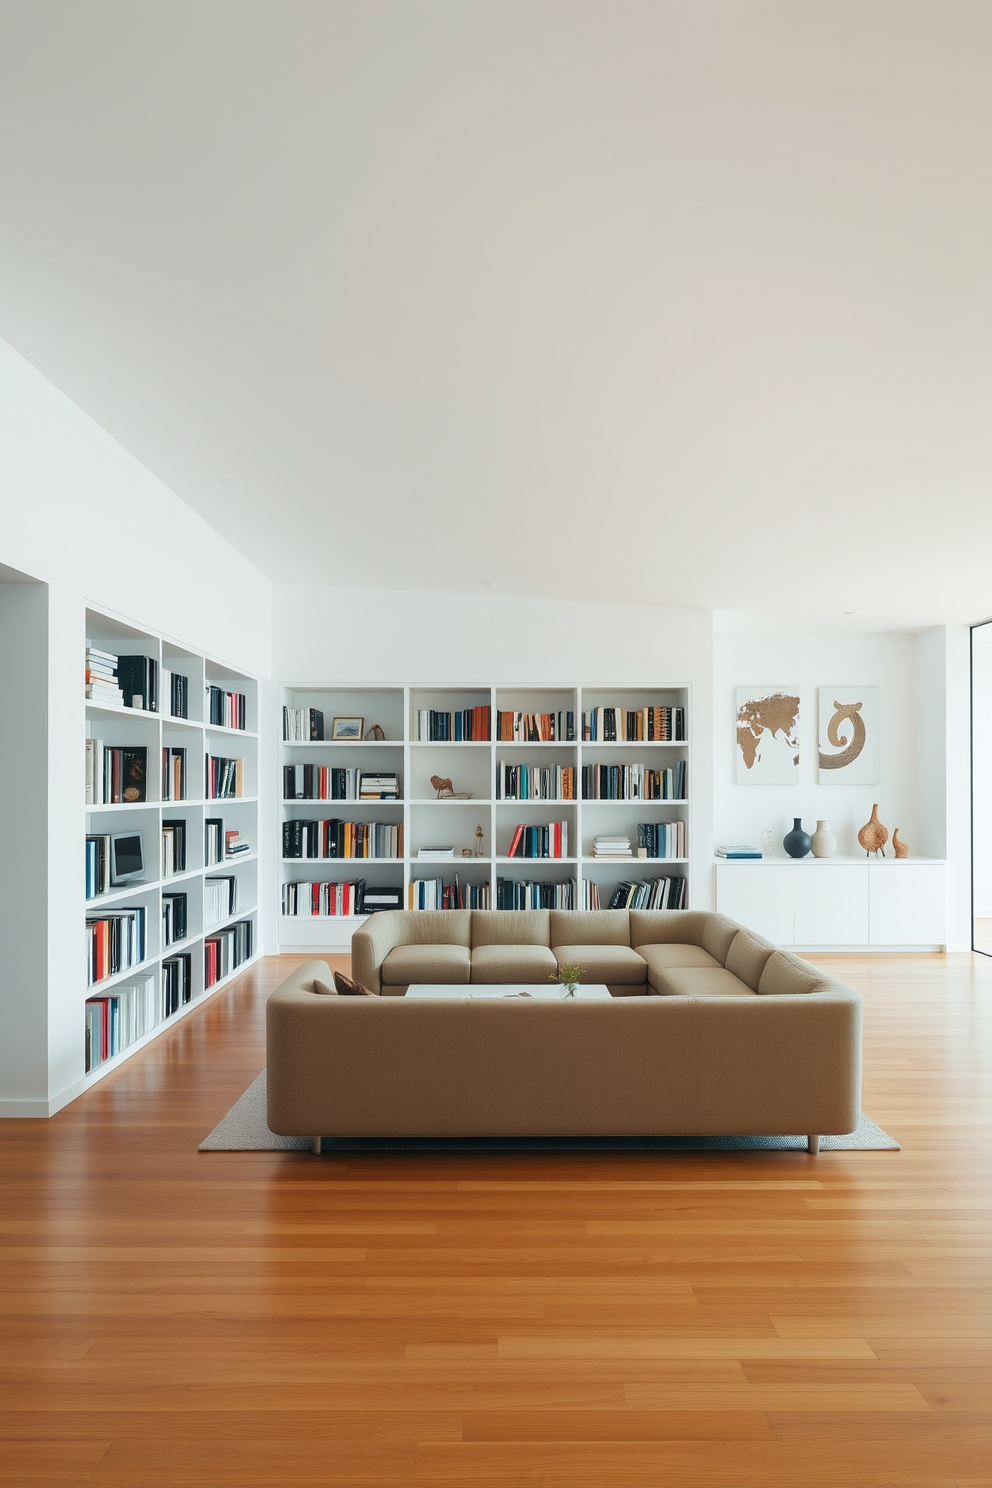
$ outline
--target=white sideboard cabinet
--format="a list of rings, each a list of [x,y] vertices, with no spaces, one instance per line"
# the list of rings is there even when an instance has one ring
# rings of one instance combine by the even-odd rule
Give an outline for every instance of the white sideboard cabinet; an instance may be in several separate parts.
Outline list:
[[[780,858],[716,862],[716,909],[778,944],[809,949],[931,949],[946,944],[945,864],[936,858],[907,860],[851,858]]]

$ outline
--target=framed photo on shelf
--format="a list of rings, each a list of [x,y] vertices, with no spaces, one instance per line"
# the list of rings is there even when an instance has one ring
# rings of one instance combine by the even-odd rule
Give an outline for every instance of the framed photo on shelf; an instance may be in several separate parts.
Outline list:
[[[333,720],[331,737],[333,741],[361,741],[364,723],[364,717],[335,717]]]

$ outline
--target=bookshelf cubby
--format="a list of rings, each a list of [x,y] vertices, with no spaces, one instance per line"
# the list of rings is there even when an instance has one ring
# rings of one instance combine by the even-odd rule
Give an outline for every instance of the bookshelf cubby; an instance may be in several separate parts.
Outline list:
[[[149,1029],[110,1057],[90,1064],[84,1075],[89,1086],[243,971],[258,955],[258,680],[116,616],[91,608],[86,610],[86,643],[100,652],[147,656],[158,668],[158,710],[133,708],[86,698],[86,739],[102,741],[106,747],[145,748],[147,761],[144,799],[118,804],[85,803],[85,834],[96,835],[141,832],[145,877],[89,897],[84,896],[86,921],[139,906],[146,910],[146,954],[141,964],[83,987],[85,1001],[112,995],[132,982],[152,977],[155,1017]],[[206,986],[205,941],[241,922],[249,922],[252,953],[213,985]],[[242,760],[240,797],[220,799],[207,797],[206,755]],[[249,844],[249,851],[208,865],[204,847],[205,821],[219,818]],[[246,728],[238,729],[209,723],[207,689],[212,686],[245,695]],[[203,879],[213,876],[233,876],[237,882],[237,909],[214,923],[206,922]],[[189,1000],[165,1016],[166,962],[190,955]],[[162,749],[186,750],[185,797],[162,799]],[[185,823],[185,868],[166,875],[163,860],[163,826]],[[186,935],[166,944],[164,940],[163,895],[185,894]],[[172,716],[170,691],[162,686],[162,670],[188,677],[187,717]],[[86,1021],[85,1008],[80,1015],[81,1039]]]
[[[282,914],[283,885],[294,883],[343,883],[363,879],[371,890],[399,889],[401,906],[410,908],[412,887],[423,879],[487,889],[492,907],[497,907],[498,886],[571,882],[574,908],[584,908],[593,888],[606,908],[619,882],[667,877],[688,880],[688,850],[678,858],[638,858],[637,824],[685,823],[686,842],[691,841],[689,786],[678,799],[582,799],[583,766],[642,766],[654,772],[689,768],[689,688],[684,684],[629,687],[371,686],[287,682],[280,687],[280,820],[402,822],[405,853],[395,860],[364,858],[286,858],[277,842],[281,866],[279,941],[283,951],[345,950],[365,915]],[[397,800],[287,799],[283,794],[283,767],[307,765],[397,775]],[[604,708],[634,712],[656,707],[682,710],[683,738],[595,741],[582,738],[582,715]],[[500,763],[539,769],[555,765],[573,769],[571,798],[507,799],[499,790]],[[422,739],[423,712],[455,715],[478,708],[489,708],[489,739]],[[507,856],[518,825],[544,826],[567,822],[567,852],[560,857]],[[497,738],[498,713],[555,716],[541,727],[556,732],[552,739]],[[324,739],[286,740],[283,710],[317,710],[323,717]],[[333,718],[361,717],[363,734],[377,723],[385,734],[384,740],[333,741]],[[613,834],[630,837],[633,855],[630,859],[595,858],[594,838]],[[468,800],[438,800],[430,777],[450,778],[455,792],[472,792]],[[420,848],[449,846],[455,849],[454,859],[426,860],[418,856]],[[558,737],[559,717],[567,734],[567,714],[573,714],[574,738]],[[476,826],[482,827],[482,856],[476,856]]]

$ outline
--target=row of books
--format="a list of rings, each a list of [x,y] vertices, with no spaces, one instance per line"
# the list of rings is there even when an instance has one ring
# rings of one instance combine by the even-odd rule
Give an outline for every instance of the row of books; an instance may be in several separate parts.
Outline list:
[[[166,1018],[173,1015],[181,1006],[189,1003],[192,998],[192,952],[178,954],[164,960],[162,964],[163,1013]]]
[[[211,876],[204,879],[204,896],[203,903],[204,925],[208,927],[219,924],[237,911],[238,881],[235,875],[227,876]]]
[[[662,742],[683,741],[685,737],[685,709],[679,706],[656,706],[633,710],[604,706],[582,713],[583,740],[587,742]]]
[[[147,748],[143,746],[108,746],[100,739],[90,738],[85,740],[85,805],[97,805],[144,802],[146,798]]]
[[[120,654],[106,652],[87,643],[85,654],[85,683],[87,700],[107,706],[135,708],[158,712],[160,692],[171,716],[184,719],[188,718],[189,694],[188,676],[163,667],[161,671],[161,689],[159,685],[159,668],[156,659],[140,654]]]
[[[187,799],[187,748],[166,746],[162,748],[162,787],[161,800],[166,801],[181,801]]]
[[[634,909],[655,910],[684,908],[687,900],[687,881],[681,877],[672,876],[643,880],[626,880],[617,884],[610,899],[609,908],[614,909]]]
[[[402,887],[369,886],[363,878],[352,881],[296,881],[284,884],[282,888],[282,915],[297,917],[319,916],[324,917],[340,917],[372,913],[385,909],[402,908],[403,896]]]
[[[496,908],[503,910],[557,909],[568,910],[574,909],[576,900],[576,881],[572,879],[555,882],[519,881],[502,878],[496,878]]]
[[[187,676],[163,667],[161,671],[161,695],[168,703],[171,716],[188,720],[189,696],[189,680]]]
[[[561,711],[549,713],[532,713],[502,710],[497,710],[497,740],[531,742],[575,742],[575,713],[571,711]]]
[[[204,839],[205,855],[204,862],[207,867],[213,866],[222,862],[225,856],[226,836],[222,818],[206,818],[204,822]]]
[[[285,800],[303,799],[312,800],[396,800],[400,798],[399,776],[394,772],[374,772],[357,768],[324,766],[313,764],[283,766],[283,795]]]
[[[206,938],[204,944],[204,984],[207,989],[229,975],[252,955],[252,922],[246,919]]]
[[[118,684],[117,675],[118,658],[116,654],[104,652],[87,644],[85,654],[85,695],[87,700],[105,706],[124,707],[124,695]]]
[[[111,839],[109,834],[92,834],[85,837],[85,898],[91,899],[110,890],[111,884]]]
[[[245,694],[208,684],[206,690],[206,721],[212,725],[241,730],[246,729],[246,698]]]
[[[486,705],[449,712],[437,710],[418,710],[415,716],[416,738],[421,741],[444,742],[474,742],[489,741],[491,736],[491,707]]]
[[[686,761],[680,760],[672,768],[656,769],[641,763],[618,765],[593,764],[582,766],[582,795],[584,800],[684,800],[686,793]]]
[[[282,710],[283,726],[283,741],[288,742],[316,742],[325,740],[323,711],[315,708],[292,708],[284,706]]]
[[[649,858],[685,858],[687,854],[687,833],[686,824],[683,820],[664,823],[638,823],[637,828],[638,847],[645,849]]]
[[[206,794],[208,799],[227,799],[241,797],[244,792],[244,767],[242,758],[215,757],[208,754],[206,758]]]
[[[104,914],[99,917],[86,917],[87,948],[86,953],[87,985],[92,986],[107,978],[140,964],[146,956],[146,908],[138,906]]]
[[[491,905],[490,882],[476,883],[462,883],[460,875],[456,872],[454,883],[445,885],[442,878],[412,880],[408,890],[408,909],[415,910],[472,909],[489,909]]]
[[[574,800],[575,770],[574,766],[513,764],[501,760],[497,762],[496,781],[496,799],[513,800]]]
[[[508,852],[507,857],[540,858],[563,858],[569,856],[568,841],[568,821],[562,821],[541,825],[517,824]]]
[[[187,858],[186,849],[186,821],[179,820],[162,823],[162,877],[166,878],[186,871]]]
[[[162,1013],[154,975],[150,974],[117,986],[103,995],[87,999],[85,1006],[85,1070],[89,1073],[142,1037],[158,1024]]]
[[[283,858],[383,858],[394,859],[403,857],[403,827],[401,823],[376,822],[366,823],[329,819],[325,820],[293,820],[282,823]]]
[[[186,940],[188,932],[188,896],[186,892],[169,892],[162,895],[162,937],[164,947]]]

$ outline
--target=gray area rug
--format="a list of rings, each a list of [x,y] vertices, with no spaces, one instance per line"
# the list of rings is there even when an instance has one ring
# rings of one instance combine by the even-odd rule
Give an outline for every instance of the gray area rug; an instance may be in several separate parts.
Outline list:
[[[594,1137],[363,1137],[324,1138],[324,1152],[490,1151],[698,1151],[807,1150],[806,1136],[754,1136]],[[309,1138],[277,1136],[266,1125],[266,1078],[264,1070],[200,1145],[199,1151],[281,1151],[310,1150]],[[899,1144],[863,1114],[857,1130],[845,1136],[822,1136],[820,1150],[901,1150]]]

